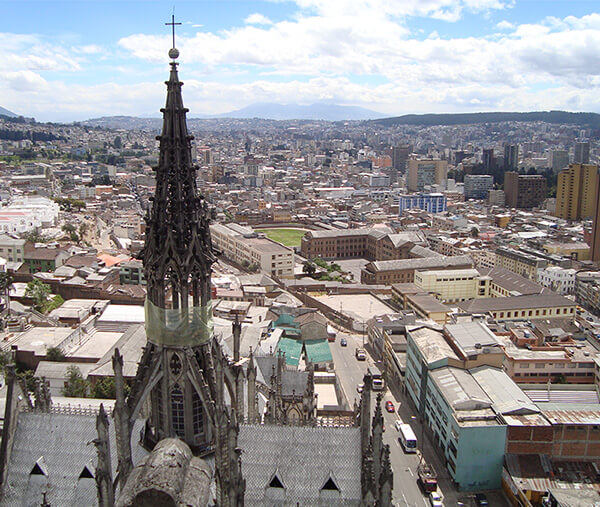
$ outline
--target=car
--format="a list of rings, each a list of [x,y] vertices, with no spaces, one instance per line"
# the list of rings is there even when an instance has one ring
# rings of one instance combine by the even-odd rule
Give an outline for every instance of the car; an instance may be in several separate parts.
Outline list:
[[[429,493],[429,501],[432,507],[443,507],[442,498],[440,494],[436,491],[434,491]]]
[[[346,338],[341,338],[340,343],[340,344],[342,347],[346,347],[347,346],[347,342]]]
[[[358,361],[366,361],[367,358],[365,350],[361,348],[357,348],[355,351],[355,356]]]
[[[401,419],[397,419],[394,424],[396,431],[400,431],[400,426],[405,423]]]
[[[486,495],[482,493],[478,493],[476,494],[475,495],[475,502],[477,506],[482,507],[488,507],[489,503]]]
[[[357,391],[358,393],[362,393],[364,388],[364,384],[362,383],[361,383],[357,385]]]
[[[391,413],[395,412],[395,408],[392,402],[392,401],[387,400],[389,401],[386,401],[385,406],[387,412]]]

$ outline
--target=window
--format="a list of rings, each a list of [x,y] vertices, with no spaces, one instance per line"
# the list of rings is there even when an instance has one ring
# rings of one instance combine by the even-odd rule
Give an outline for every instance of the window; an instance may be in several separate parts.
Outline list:
[[[543,369],[545,367],[545,363],[536,363],[535,366],[536,369]]]
[[[203,423],[203,408],[201,399],[195,389],[192,389],[193,392],[192,397],[192,407],[193,427],[194,435],[197,435],[203,433],[204,426]]]
[[[171,392],[172,427],[177,436],[181,437],[185,436],[184,407],[184,398],[183,393],[178,384],[175,384]]]

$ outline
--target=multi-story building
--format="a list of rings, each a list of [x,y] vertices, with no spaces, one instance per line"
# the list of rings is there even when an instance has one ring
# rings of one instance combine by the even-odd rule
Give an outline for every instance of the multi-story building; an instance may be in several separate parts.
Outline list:
[[[465,199],[484,199],[488,198],[488,193],[493,187],[494,182],[493,180],[493,176],[489,175],[478,175],[468,174],[464,176],[464,189]]]
[[[538,282],[545,287],[547,287],[561,295],[573,294],[575,287],[575,279],[577,271],[571,268],[563,268],[559,266],[549,266],[538,271]]]
[[[573,319],[575,315],[576,303],[566,297],[550,292],[551,293],[495,298],[485,298],[475,299],[458,303],[458,307],[464,312],[472,314],[488,314],[498,321],[506,321],[561,318]]]
[[[392,167],[397,170],[404,171],[406,168],[406,164],[408,157],[412,150],[412,147],[408,145],[400,145],[392,148]]]
[[[518,168],[519,150],[518,145],[511,145],[506,143],[504,146],[504,167],[506,171],[513,171]]]
[[[596,198],[595,209],[592,232],[591,244],[590,259],[595,262],[600,261],[600,178],[598,178],[598,184],[596,188]]]
[[[569,156],[568,151],[564,150],[554,150],[549,152],[548,161],[550,166],[555,173],[567,167],[569,163]]]
[[[461,256],[445,257],[443,256],[398,260],[376,261],[368,263],[361,271],[361,282],[368,284],[378,284],[391,285],[397,283],[410,283],[414,282],[414,275],[416,270],[431,269],[439,270],[450,269],[467,269],[473,267],[473,261],[468,255]]]
[[[589,164],[590,156],[590,145],[589,141],[580,141],[575,143],[574,148],[574,153],[573,162],[580,164]]]
[[[58,248],[46,248],[48,247],[37,248],[33,245],[26,242],[23,262],[28,266],[30,273],[45,272],[52,272],[57,268],[63,265],[70,256],[66,251]]]
[[[542,175],[521,175],[516,172],[505,172],[504,188],[506,199],[506,206],[514,208],[523,208],[527,209],[540,206],[547,196],[547,185],[546,178]]]
[[[420,209],[428,212],[429,213],[441,213],[447,211],[447,197],[441,193],[431,193],[427,194],[400,195],[398,205],[399,215],[402,216],[403,211],[411,209]]]
[[[422,233],[413,231],[394,233],[389,227],[384,228],[373,228],[343,229],[323,231],[308,231],[301,240],[301,254],[308,259],[319,257],[326,259],[362,258],[373,260],[407,259],[411,256],[410,251],[416,246],[427,246],[427,241]]]
[[[448,164],[446,160],[434,159],[412,159],[408,161],[408,168],[407,187],[409,191],[418,192],[422,192],[426,186],[432,186],[436,184],[442,185],[447,179]]]
[[[594,217],[596,201],[596,188],[598,184],[598,166],[594,165],[574,163],[569,165],[568,169],[563,170],[558,174],[558,178],[556,198],[556,208],[555,215],[560,218],[567,220],[578,220]]]
[[[451,303],[463,301],[480,297],[489,297],[490,282],[492,278],[483,276],[475,269],[459,269],[457,270],[450,269],[446,270],[438,270],[416,271],[414,274],[414,284],[419,288],[425,292],[433,294],[436,298],[446,303]]]
[[[488,201],[490,205],[495,206],[504,206],[506,198],[504,190],[489,190],[488,195]]]
[[[539,269],[544,268],[548,265],[548,261],[528,253],[506,247],[498,247],[495,252],[496,256],[495,266],[506,269],[534,281],[538,281],[538,273]]]
[[[6,261],[19,263],[24,262],[25,246],[26,241],[23,239],[15,238],[6,234],[0,234],[0,257],[4,258]]]
[[[143,263],[139,260],[135,259],[134,260],[126,261],[119,264],[119,268],[120,284],[146,285],[146,281],[144,275]]]
[[[483,149],[482,154],[482,162],[484,171],[489,171],[495,169],[496,163],[494,155],[494,151],[493,147],[488,149]]]
[[[577,273],[575,277],[575,292],[576,302],[596,315],[600,315],[600,272],[595,272],[583,271]]]
[[[237,224],[211,224],[210,229],[214,246],[230,259],[243,266],[256,266],[267,274],[283,278],[293,278],[294,258],[294,251],[280,244],[263,237],[259,237],[251,228],[241,226]]]

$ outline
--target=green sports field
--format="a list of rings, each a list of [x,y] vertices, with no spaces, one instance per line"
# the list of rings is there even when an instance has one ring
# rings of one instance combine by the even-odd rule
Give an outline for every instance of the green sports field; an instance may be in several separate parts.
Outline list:
[[[301,246],[301,239],[307,231],[302,229],[284,228],[270,228],[268,229],[257,229],[254,231],[264,233],[270,239],[289,247]]]

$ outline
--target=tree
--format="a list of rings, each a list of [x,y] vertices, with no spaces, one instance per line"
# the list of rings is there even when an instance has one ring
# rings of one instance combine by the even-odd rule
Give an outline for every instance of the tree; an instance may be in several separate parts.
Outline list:
[[[303,273],[310,277],[311,277],[315,274],[316,270],[316,265],[311,262],[307,260],[303,264]]]
[[[116,149],[121,149],[122,147],[122,140],[120,136],[116,136],[113,143],[113,147]]]
[[[72,365],[67,368],[67,374],[65,386],[61,390],[62,395],[68,397],[75,397],[84,398],[88,396],[88,382],[84,379],[80,369],[76,366]]]
[[[25,296],[33,299],[36,310],[43,312],[45,306],[48,301],[48,298],[51,292],[51,287],[36,278],[27,284],[25,292]]]
[[[115,382],[114,377],[103,377],[94,383],[91,389],[91,395],[93,398],[108,399],[115,399],[116,395]],[[126,383],[124,386],[125,396],[128,396],[130,388]]]
[[[479,230],[478,228],[474,226],[471,230],[471,236],[474,238],[478,238],[479,234]]]
[[[65,356],[63,352],[60,348],[56,347],[49,347],[46,352],[46,360],[51,361],[61,362],[65,360]]]
[[[10,290],[12,287],[13,279],[11,275],[5,272],[0,272],[0,293],[4,294],[6,301],[7,314],[10,316]]]

